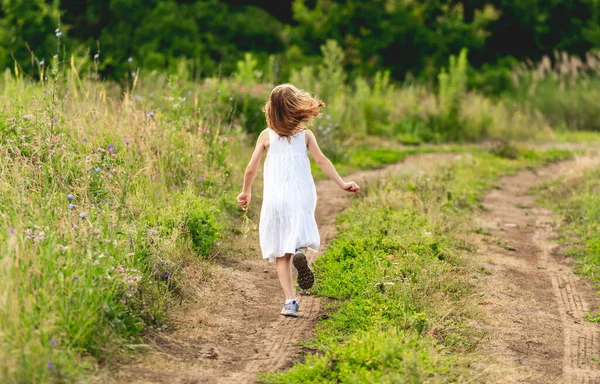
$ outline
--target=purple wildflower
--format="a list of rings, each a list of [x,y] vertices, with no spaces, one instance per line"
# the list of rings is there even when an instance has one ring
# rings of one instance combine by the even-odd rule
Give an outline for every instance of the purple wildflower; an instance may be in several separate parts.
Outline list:
[[[10,235],[14,235],[15,231],[15,229],[14,228],[10,228],[9,231]]]
[[[155,115],[153,111],[149,111],[151,112],[148,112],[147,116],[150,118],[153,118]]]
[[[74,204],[71,203],[68,205],[69,209],[74,209],[75,205],[74,207]]]
[[[202,184],[203,182],[203,178],[199,177],[201,178],[198,178],[197,182],[198,184]]]
[[[50,371],[54,371],[55,370],[55,366],[53,362],[50,360],[48,360],[48,364],[47,362],[48,368]]]
[[[107,150],[110,152],[114,152],[115,148],[115,146],[111,144],[112,145],[108,145],[107,148]]]
[[[73,281],[78,281],[79,279],[80,278],[76,275],[75,275],[72,277]]]
[[[127,61],[130,63],[134,60],[133,59],[132,57],[129,57]]]
[[[87,217],[87,214],[84,212],[80,213],[80,218],[82,218],[82,219]]]
[[[125,143],[128,147],[130,143],[129,142],[129,141],[126,141]]]
[[[138,101],[141,101],[142,97],[139,95],[135,95],[135,99]]]
[[[134,77],[136,77],[136,72],[131,72],[131,76]]]
[[[38,63],[42,66],[46,63],[44,62],[46,61],[42,60]]]
[[[101,167],[96,167],[95,170],[96,173],[99,173],[101,169],[99,168]]]
[[[70,192],[67,196],[68,200],[72,200],[73,198],[73,196]]]
[[[83,138],[82,141],[85,143],[87,143],[87,138]]]
[[[52,346],[56,346],[57,345],[56,341],[52,338],[50,341],[50,343]]]

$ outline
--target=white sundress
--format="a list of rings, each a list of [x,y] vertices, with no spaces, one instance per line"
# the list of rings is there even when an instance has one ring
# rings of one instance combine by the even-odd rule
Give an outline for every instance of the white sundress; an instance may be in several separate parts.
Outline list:
[[[259,228],[260,245],[264,259],[274,262],[276,257],[280,257],[288,253],[293,254],[299,247],[306,247],[314,251],[318,251],[320,244],[320,238],[315,218],[315,211],[317,198],[315,185],[311,172],[310,161],[307,155],[307,145],[304,131],[296,133],[290,140],[280,136],[272,130],[268,129],[270,144],[264,166],[264,189]]]

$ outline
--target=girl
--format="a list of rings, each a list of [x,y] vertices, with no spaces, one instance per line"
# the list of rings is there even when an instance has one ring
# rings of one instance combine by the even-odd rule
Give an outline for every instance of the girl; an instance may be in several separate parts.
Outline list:
[[[312,287],[314,279],[305,254],[307,249],[318,251],[320,243],[320,238],[314,215],[316,206],[316,190],[307,153],[307,148],[319,166],[339,187],[348,192],[357,193],[361,190],[355,182],[344,182],[329,159],[322,153],[312,132],[306,128],[313,118],[319,115],[323,102],[290,84],[285,84],[275,87],[263,109],[268,126],[260,135],[244,177],[243,190],[236,199],[243,209],[247,209],[251,200],[251,190],[263,152],[268,151],[264,167],[264,190],[259,229],[260,244],[263,258],[275,263],[280,282],[286,297],[282,315],[296,317],[299,307],[292,278],[292,262],[298,271],[298,284],[303,290]]]

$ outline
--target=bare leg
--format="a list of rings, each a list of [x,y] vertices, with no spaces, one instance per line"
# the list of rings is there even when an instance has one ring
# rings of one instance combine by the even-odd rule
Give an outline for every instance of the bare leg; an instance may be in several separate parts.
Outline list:
[[[290,254],[285,254],[284,256],[276,258],[276,267],[279,279],[287,300],[295,299],[296,295],[295,288],[292,277],[292,261],[291,263],[292,255]]]

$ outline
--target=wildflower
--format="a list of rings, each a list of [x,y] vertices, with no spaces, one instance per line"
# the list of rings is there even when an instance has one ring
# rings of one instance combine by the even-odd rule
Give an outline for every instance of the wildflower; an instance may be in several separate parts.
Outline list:
[[[10,235],[14,235],[15,231],[15,229],[14,228],[10,228],[9,231]]]
[[[100,167],[96,167],[95,170],[96,173],[99,173],[100,171]]]
[[[132,77],[136,77],[136,72],[132,72],[131,75]]]
[[[230,142],[233,141],[233,137],[231,136],[230,135],[228,139]]]
[[[42,60],[38,63],[42,66],[46,63],[44,62],[46,61]]]
[[[59,37],[62,35],[62,31],[61,33],[60,31],[56,33],[56,36]]]
[[[98,53],[94,55],[94,59],[96,60],[99,59],[99,54]]]
[[[67,196],[68,200],[72,200],[73,198],[73,196],[70,192]]]
[[[129,144],[129,141],[127,141],[125,142],[126,146],[129,146],[130,142]]]
[[[149,118],[153,118],[155,116],[154,112],[150,111],[150,113],[149,111],[147,115]]]
[[[53,362],[50,360],[48,360],[48,368],[50,371],[54,371],[55,370],[55,366]]]
[[[228,102],[230,102],[234,101],[233,100],[232,96],[231,98],[230,96],[228,100],[230,101]]]
[[[113,152],[115,150],[115,146],[111,144],[112,145],[109,145],[108,144],[107,149],[109,152]]]
[[[129,56],[128,61],[130,64],[133,60],[133,58],[131,57],[130,58]]]
[[[135,95],[135,99],[138,101],[141,101],[142,97],[139,95]]]
[[[220,95],[221,94],[221,90],[218,90],[217,93],[218,94]]]
[[[84,212],[80,213],[80,218],[82,218],[82,219],[87,217],[87,214]]]
[[[73,281],[78,281],[79,279],[80,278],[76,275],[75,275],[72,277]]]
[[[201,177],[197,179],[197,183],[200,184],[204,183],[203,182],[203,177],[202,179]]]
[[[68,205],[69,209],[74,209],[75,205],[74,207],[74,204],[71,203]]]
[[[126,304],[126,300],[120,300],[120,303],[124,305]]]
[[[55,33],[58,33],[60,30],[58,27],[55,31]]]
[[[87,138],[83,138],[82,141],[85,143],[87,143]]]
[[[52,338],[50,341],[50,343],[52,346],[56,346],[57,345],[56,341]]]

